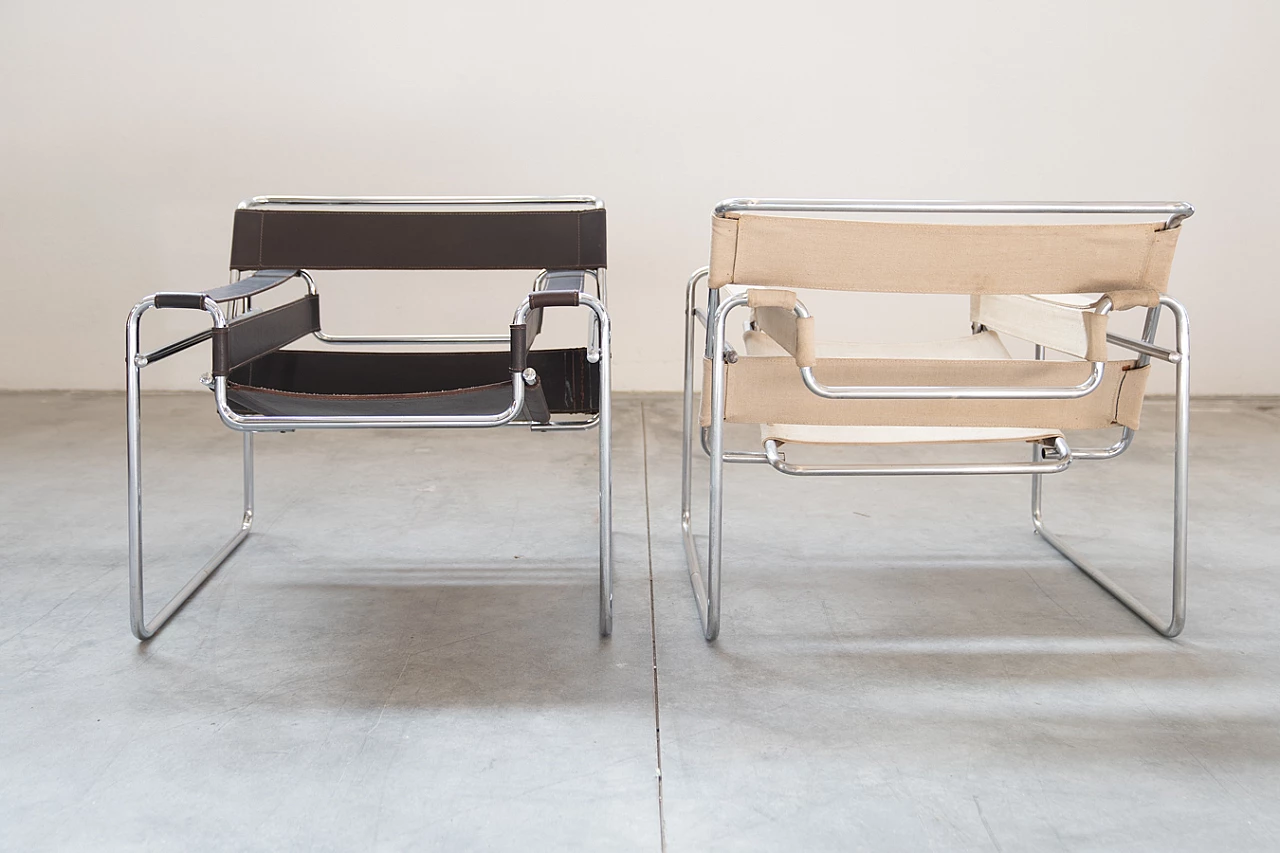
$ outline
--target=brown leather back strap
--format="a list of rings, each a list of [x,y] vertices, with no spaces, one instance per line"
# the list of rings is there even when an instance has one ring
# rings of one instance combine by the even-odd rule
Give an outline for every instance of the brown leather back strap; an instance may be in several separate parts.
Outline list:
[[[606,210],[561,211],[555,210],[473,212],[467,211],[383,211],[248,209],[236,210],[230,267],[234,269],[381,269],[392,270],[505,269],[537,269],[583,270],[606,267]]]

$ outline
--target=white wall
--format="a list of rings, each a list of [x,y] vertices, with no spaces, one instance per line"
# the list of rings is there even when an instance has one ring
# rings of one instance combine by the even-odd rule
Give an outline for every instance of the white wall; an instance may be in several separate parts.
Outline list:
[[[0,339],[0,388],[120,388],[123,320],[133,301],[155,290],[225,282],[232,208],[253,194],[596,194],[607,200],[618,389],[673,389],[679,381],[682,287],[689,270],[705,262],[709,210],[720,197],[743,195],[1007,199],[1187,199],[1200,210],[1185,228],[1172,286],[1192,311],[1196,393],[1280,393],[1276,320],[1280,313],[1273,233],[1276,227],[1280,3],[1254,2],[765,2],[672,3],[350,2],[65,3],[3,0],[0,13],[0,289],[8,321]],[[393,283],[385,302],[342,323],[343,331],[403,330],[423,292]],[[148,369],[149,387],[191,388],[204,363],[193,355]],[[502,329],[515,295],[455,309],[458,323]],[[921,327],[966,328],[947,302],[924,313]],[[154,311],[151,332],[173,333],[194,320]]]

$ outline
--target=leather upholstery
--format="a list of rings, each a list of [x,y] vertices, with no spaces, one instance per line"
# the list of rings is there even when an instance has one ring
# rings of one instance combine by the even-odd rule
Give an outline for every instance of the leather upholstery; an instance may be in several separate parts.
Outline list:
[[[228,378],[228,401],[242,414],[291,415],[485,414],[503,411],[511,402],[511,376],[508,352],[372,352],[283,350],[274,352],[232,370]],[[600,394],[599,365],[587,362],[585,348],[555,350],[538,350],[528,353],[528,365],[538,373],[538,386],[525,389],[530,398],[527,408],[536,420],[551,414],[595,414],[599,409]]]
[[[486,269],[543,269],[580,270],[606,267],[606,225],[604,209],[565,211],[553,210],[474,212],[446,211],[401,211],[293,210],[246,208],[235,212],[230,268],[239,270],[276,269],[392,269],[411,270]]]

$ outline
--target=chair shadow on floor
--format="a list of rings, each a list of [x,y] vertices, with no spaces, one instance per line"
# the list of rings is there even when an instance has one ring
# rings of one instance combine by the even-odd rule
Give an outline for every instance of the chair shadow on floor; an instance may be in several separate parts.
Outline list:
[[[1235,658],[1197,640],[1194,633],[1172,641],[1156,635],[1091,580],[1030,535],[1028,546],[1004,546],[995,556],[903,556],[901,552],[853,550],[837,554],[824,547],[798,556],[773,542],[748,555],[738,549],[726,555],[724,635],[708,649],[720,657],[782,659],[779,676],[786,679],[797,661],[822,660],[821,669],[859,678],[866,670],[887,667],[904,676],[914,672],[925,678],[944,668],[952,678],[980,680],[1009,675],[1011,664],[1029,682],[1067,677],[1097,680],[1229,680],[1238,669]],[[1163,579],[1155,568],[1116,563],[1116,575],[1128,574],[1152,601],[1159,601]],[[696,612],[690,602],[688,632],[697,635]]]
[[[1122,764],[1130,759],[1155,764],[1195,763],[1196,758],[1263,762],[1280,760],[1280,733],[1273,710],[1240,699],[1257,683],[1256,665],[1223,646],[1197,640],[1194,634],[1172,641],[1159,637],[1068,563],[1032,557],[905,559],[896,554],[833,555],[806,558],[804,571],[771,572],[769,560],[740,554],[725,578],[725,627],[715,644],[702,640],[694,603],[670,571],[665,608],[672,618],[658,626],[661,695],[679,698],[683,718],[703,721],[681,735],[794,748],[803,756],[896,742],[902,749],[946,753],[963,744],[989,744],[990,750],[1022,750],[1061,765]]]
[[[637,586],[625,609],[627,631],[638,636],[620,641],[599,637],[596,622],[598,568],[594,559],[578,557],[561,562],[521,557],[504,566],[491,561],[378,562],[374,564],[307,558],[304,562],[278,563],[260,552],[245,560],[233,558],[164,633],[138,647],[149,663],[180,667],[195,681],[256,695],[266,687],[277,700],[294,706],[521,707],[612,704],[629,699],[652,705],[647,598]]]

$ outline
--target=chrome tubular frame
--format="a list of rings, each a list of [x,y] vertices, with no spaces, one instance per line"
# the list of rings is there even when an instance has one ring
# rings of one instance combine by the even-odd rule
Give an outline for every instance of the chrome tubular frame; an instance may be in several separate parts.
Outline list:
[[[1040,473],[1032,475],[1031,514],[1035,532],[1080,570],[1156,631],[1167,638],[1174,638],[1184,629],[1186,617],[1189,417],[1190,395],[1189,368],[1189,327],[1186,309],[1176,299],[1162,294],[1159,307],[1149,310],[1141,342],[1113,339],[1118,336],[1108,336],[1112,343],[1140,352],[1139,366],[1145,364],[1151,355],[1175,365],[1175,397],[1172,588],[1170,617],[1165,621],[1102,571],[1094,567],[1046,527],[1043,514],[1043,485]],[[1175,322],[1176,350],[1168,350],[1153,345],[1160,308],[1168,309],[1173,315]],[[1133,430],[1126,428],[1119,443],[1084,458],[1115,458],[1132,443]],[[1033,462],[1038,461],[1043,450],[1033,446]],[[1036,358],[1044,358],[1044,348],[1037,346]]]
[[[714,417],[710,432],[713,437],[714,452],[708,449],[712,460],[711,517],[709,529],[709,561],[704,569],[692,529],[692,460],[696,413],[693,406],[693,391],[695,356],[695,321],[699,318],[695,303],[696,284],[709,275],[709,267],[702,267],[693,273],[687,283],[685,309],[685,353],[682,422],[682,483],[681,524],[687,566],[705,638],[712,641],[718,636],[720,616],[719,526],[716,522],[719,499],[716,469],[723,464],[722,424],[716,424]],[[710,352],[711,336],[708,329],[706,348]],[[711,290],[709,301],[714,300],[716,292]]]
[[[169,601],[154,617],[148,620],[145,613],[143,563],[141,465],[141,410],[140,385],[142,368],[157,360],[156,353],[163,352],[167,355],[180,350],[167,347],[145,356],[140,353],[140,322],[143,314],[156,305],[153,295],[139,303],[130,313],[126,327],[127,391],[127,451],[130,620],[132,633],[141,641],[151,638],[237,548],[249,536],[254,516],[253,435],[245,432],[243,443],[243,514],[240,528]],[[213,318],[213,328],[224,328],[228,321],[216,302],[206,298],[204,308]],[[206,338],[197,335],[183,340],[189,346]]]
[[[1187,442],[1189,430],[1189,339],[1186,310],[1172,297],[1161,296],[1159,306],[1148,310],[1141,341],[1109,333],[1108,342],[1138,354],[1139,368],[1155,357],[1174,365],[1177,372],[1177,408],[1175,434],[1174,536],[1172,617],[1166,623],[1100,571],[1091,567],[1043,526],[1042,510],[1042,476],[1066,470],[1074,461],[1114,459],[1130,448],[1136,431],[1124,426],[1119,440],[1109,447],[1072,450],[1062,438],[1034,444],[1031,463],[812,466],[789,464],[774,441],[765,441],[763,451],[727,451],[724,446],[726,366],[737,358],[726,342],[727,314],[749,302],[744,294],[722,299],[718,290],[710,289],[705,313],[696,306],[696,285],[709,276],[710,267],[701,267],[689,278],[686,289],[683,412],[681,523],[688,570],[705,638],[714,641],[720,629],[724,463],[764,463],[785,474],[797,476],[900,476],[1030,474],[1032,479],[1032,514],[1036,532],[1075,565],[1163,636],[1176,637],[1185,623],[1187,511]],[[734,211],[813,212],[1047,214],[1141,214],[1166,216],[1166,228],[1175,228],[1195,210],[1187,203],[973,203],[946,201],[912,202],[843,200],[729,199],[715,207],[717,217]],[[1095,391],[1103,377],[1105,362],[1093,362],[1090,377],[1081,385],[1069,388],[825,386],[808,367],[799,370],[805,386],[815,395],[830,399],[1076,399]],[[692,529],[692,461],[695,441],[699,441],[710,459],[707,561],[703,563]],[[706,328],[704,354],[712,363],[710,388],[702,391],[711,395],[710,426],[699,429],[693,398],[697,322]],[[1154,345],[1160,308],[1173,312],[1177,326],[1177,349],[1171,350]],[[1113,310],[1110,300],[1104,299],[1095,310],[1103,315]],[[794,311],[799,318],[810,314],[798,299]],[[1045,358],[1045,347],[1036,346],[1036,359]]]
[[[465,206],[509,206],[514,205],[547,206],[561,205],[600,208],[604,206],[603,200],[593,196],[575,195],[539,197],[535,196],[302,196],[266,195],[244,200],[237,205],[239,210],[272,205],[349,206],[374,205],[428,206],[437,205],[450,207]]]
[[[578,293],[579,305],[591,310],[590,339],[600,369],[600,412],[587,420],[543,423],[517,419],[525,403],[525,382],[520,374],[512,374],[512,403],[500,413],[466,416],[268,416],[239,414],[229,407],[226,376],[201,381],[213,389],[219,417],[226,426],[243,434],[244,507],[241,527],[150,621],[145,615],[142,528],[141,437],[141,369],[211,338],[213,329],[227,327],[229,318],[252,309],[250,298],[230,302],[226,314],[217,302],[204,296],[202,308],[212,317],[212,327],[145,354],[140,351],[141,316],[156,306],[156,293],[139,302],[131,311],[126,326],[129,567],[131,630],[140,641],[152,638],[249,535],[254,517],[253,433],[301,429],[416,428],[481,428],[524,425],[537,432],[599,430],[599,629],[602,636],[610,636],[613,623],[611,342],[611,322],[607,310],[603,268],[585,271],[597,281],[597,295]],[[592,196],[528,197],[496,198],[406,198],[258,197],[240,204],[240,208],[269,204],[443,204],[447,205],[558,204],[604,206]],[[509,336],[317,336],[326,344],[431,344],[510,343]],[[532,307],[526,295],[514,313],[513,324],[525,323]],[[310,294],[318,293],[311,275],[301,272]],[[239,271],[232,271],[233,283]]]

